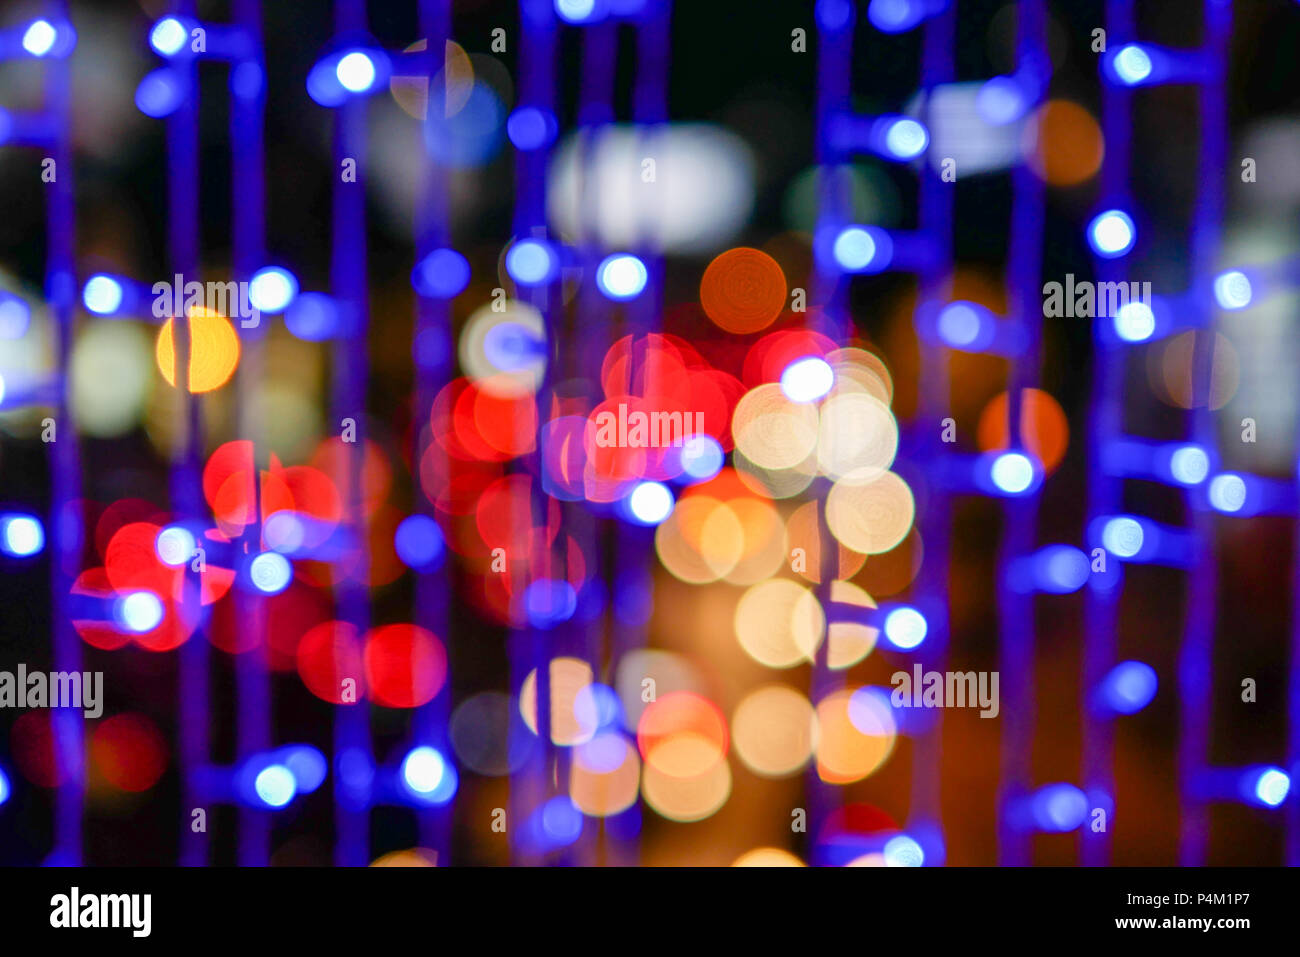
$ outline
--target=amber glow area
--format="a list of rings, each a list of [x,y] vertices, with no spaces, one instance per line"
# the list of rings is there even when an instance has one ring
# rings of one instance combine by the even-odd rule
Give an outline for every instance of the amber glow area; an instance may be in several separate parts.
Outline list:
[[[705,312],[713,322],[725,331],[740,334],[757,332],[771,324],[781,313],[785,305],[787,286],[781,266],[772,257],[757,249],[741,247],[726,251],[715,258],[705,270],[700,287],[700,302]]]
[[[848,474],[833,485],[827,500],[826,511],[827,524],[838,541],[854,551],[870,555],[888,552],[902,542],[911,529],[915,514],[915,504],[910,488],[896,473],[888,472],[873,478],[870,469]]]
[[[1024,389],[1022,393],[1020,416],[1020,439],[1024,447],[1040,461],[1049,474],[1059,465],[1067,450],[1069,435],[1067,419],[1060,405],[1049,393],[1036,389]],[[990,401],[981,414],[976,435],[979,446],[984,451],[1000,450],[1008,448],[1008,395],[1004,391]]]
[[[579,693],[592,683],[593,675],[590,665],[580,659],[564,657],[552,659],[550,663],[551,737],[556,745],[571,746],[591,739],[595,729],[586,725],[580,718],[576,704]],[[521,716],[530,731],[537,732],[537,675],[535,669],[529,672],[522,685],[519,697],[519,708]]]
[[[764,777],[781,777],[794,774],[804,767],[811,758],[816,734],[816,722],[813,708],[804,694],[787,686],[774,684],[761,687],[748,694],[736,708],[732,723],[733,742],[737,756],[754,773]]]
[[[1100,127],[1090,113],[1080,105],[1066,100],[1057,99],[1047,102],[1034,113],[1026,127],[1026,151],[1029,164],[1047,183],[1056,186],[1073,186],[1091,179],[1099,170],[1104,153],[1104,142]]]
[[[765,847],[752,850],[743,854],[733,862],[732,867],[802,867],[806,866],[799,858],[789,852],[776,848],[769,848]]]
[[[819,732],[817,748],[817,769],[822,780],[831,784],[845,784],[865,778],[883,764],[893,749],[896,737],[896,729],[888,704],[869,694],[855,693],[846,689],[833,693],[821,701],[816,709]]]
[[[374,867],[437,867],[437,851],[432,849],[416,847],[409,849],[390,852],[375,859],[369,866]]]
[[[187,387],[191,393],[209,392],[219,388],[229,380],[237,367],[240,357],[240,341],[231,322],[221,314],[199,307],[192,307],[189,312],[190,354]],[[174,337],[174,318],[168,318],[159,333],[156,346],[156,357],[158,366],[169,385],[176,386],[176,355]]]

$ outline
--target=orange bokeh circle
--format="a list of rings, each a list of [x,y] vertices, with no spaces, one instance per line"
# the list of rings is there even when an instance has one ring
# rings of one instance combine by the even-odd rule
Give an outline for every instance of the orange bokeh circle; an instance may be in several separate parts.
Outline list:
[[[784,309],[787,289],[786,279],[780,266],[770,255],[749,247],[739,247],[722,253],[709,264],[702,278],[700,289],[701,306],[712,321],[726,331],[739,334],[753,333],[765,328],[775,321]]]

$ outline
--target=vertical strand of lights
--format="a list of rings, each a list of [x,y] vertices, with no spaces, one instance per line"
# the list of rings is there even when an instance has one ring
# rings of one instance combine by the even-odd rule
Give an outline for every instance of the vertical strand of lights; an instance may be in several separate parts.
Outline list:
[[[265,64],[262,44],[261,0],[235,0],[232,7],[234,24],[249,51],[231,65],[232,252],[234,281],[247,284],[265,259],[265,185],[264,158]],[[254,636],[247,651],[233,656],[236,679],[237,765],[269,747],[271,742],[271,713],[266,600],[258,589],[234,589],[236,619]],[[257,412],[257,390],[264,373],[266,327],[258,325],[244,337],[236,394],[239,434],[252,440],[252,465],[255,508],[242,536],[243,554],[249,557],[261,552],[263,519],[256,450],[267,446],[259,438],[262,421]],[[270,811],[240,803],[238,861],[241,866],[264,866],[269,863],[272,817]]]
[[[180,763],[182,772],[181,863],[188,867],[208,864],[209,843],[206,832],[191,828],[188,810],[203,806],[204,798],[196,779],[208,765],[210,750],[209,705],[209,647],[200,622],[200,579],[189,562],[183,567],[179,615],[187,629],[192,622],[196,625],[179,650]],[[179,105],[167,119],[168,241],[173,274],[198,281],[199,251],[198,61],[186,43],[170,65],[179,75],[183,92]],[[203,445],[201,401],[191,388],[192,348],[191,316],[184,314],[172,318],[179,425],[170,478],[171,503],[174,521],[191,521],[203,516],[200,477]],[[171,13],[187,22],[195,16],[193,0],[178,0]]]
[[[445,103],[446,72],[441,87],[435,83],[438,66],[445,63],[445,52],[451,26],[450,0],[419,0],[419,33],[426,41],[428,87],[424,146],[420,153],[422,187],[416,215],[415,259],[419,262],[450,243],[450,232],[446,170],[427,148],[435,122],[435,104]],[[416,384],[413,429],[414,442],[413,467],[418,477],[424,455],[438,457],[443,468],[447,465],[447,455],[431,433],[427,444],[421,439],[436,396],[449,380],[453,353],[450,297],[417,294],[413,349]],[[444,560],[415,570],[415,624],[442,638],[450,649],[450,562]],[[441,691],[430,701],[416,709],[413,719],[415,740],[450,757],[448,726],[451,698],[450,675]],[[449,862],[452,805],[450,801],[440,806],[422,806],[417,812],[420,845],[435,850],[439,866]],[[434,507],[415,482],[416,513],[433,519]]]
[[[75,328],[75,203],[71,120],[72,68],[70,52],[48,64],[44,107],[53,122],[52,150],[58,174],[51,191],[47,213],[46,295],[53,311],[57,331],[56,384],[56,424],[62,438],[51,445],[52,492],[48,527],[52,533],[51,587],[54,597],[52,629],[54,669],[66,672],[81,672],[82,653],[80,639],[72,625],[70,591],[79,570],[84,539],[83,516],[77,509],[81,486],[78,436],[70,402],[71,381],[70,361]],[[85,784],[83,714],[78,708],[54,708],[51,718],[60,778],[56,796],[53,863],[72,866],[82,862],[82,824]],[[57,23],[69,23],[67,2],[60,0],[49,5]]]
[[[1292,604],[1287,708],[1288,720],[1288,732],[1286,758],[1286,768],[1292,783],[1292,790],[1285,810],[1286,820],[1286,832],[1284,861],[1289,866],[1300,866],[1300,795],[1295,784],[1300,775],[1300,523],[1296,523],[1294,554],[1292,569]],[[1296,436],[1296,499],[1300,502],[1300,430]]]
[[[1287,719],[1286,769],[1291,781],[1291,790],[1285,811],[1285,824],[1286,830],[1284,860],[1288,866],[1300,866],[1300,795],[1295,782],[1300,776],[1300,523],[1296,523],[1294,545],[1295,554],[1292,565],[1292,603],[1287,708]],[[1296,500],[1300,502],[1300,431],[1296,433],[1296,472],[1295,476]]]
[[[614,677],[625,654],[647,644],[655,558],[652,531],[629,522],[618,522],[613,532],[617,545],[613,558],[614,576],[610,591],[609,672]],[[671,0],[648,0],[641,23],[636,25],[636,71],[633,90],[633,118],[642,147],[641,156],[653,156],[667,121],[667,87],[670,51]],[[634,253],[647,268],[646,289],[624,311],[626,326],[632,335],[633,357],[638,343],[643,343],[648,335],[658,330],[663,311],[665,266],[652,213],[639,220]],[[642,808],[639,801],[623,813],[619,828],[606,830],[606,864],[635,865],[639,859],[639,842],[628,835],[639,833]],[[633,612],[630,621],[620,610]],[[647,204],[640,204],[637,209],[647,211]]]
[[[1233,17],[1229,0],[1204,0],[1203,54],[1206,73],[1199,87],[1201,121],[1199,126],[1198,189],[1191,234],[1189,293],[1196,318],[1192,359],[1191,439],[1213,456],[1216,430],[1210,405],[1215,341],[1213,277],[1220,246],[1227,129],[1226,72]],[[1189,489],[1186,500],[1191,518],[1193,549],[1178,679],[1180,710],[1179,774],[1184,796],[1179,839],[1179,864],[1186,866],[1203,866],[1209,851],[1209,808],[1199,794],[1198,781],[1206,771],[1209,754],[1212,696],[1213,645],[1217,614],[1218,571],[1216,565],[1214,516],[1199,489]]]
[[[1022,799],[1033,782],[1034,692],[1034,592],[1010,587],[1011,566],[1034,550],[1039,496],[1036,490],[1024,495],[1009,495],[1004,500],[1004,532],[996,568],[999,624],[999,656],[1006,707],[1004,720],[999,829],[1000,863],[1015,865],[1030,864],[1033,837],[1027,829],[1013,826],[1008,812],[1010,803]],[[1023,329],[1026,347],[1010,361],[1008,377],[1008,454],[1024,454],[1022,404],[1025,393],[1038,384],[1041,344],[1042,309],[1039,288],[1042,265],[1045,186],[1023,157],[1012,170],[1011,232],[1008,271],[1010,319]],[[1047,89],[1046,13],[1042,0],[1023,0],[1018,6],[1017,69],[1024,75],[1042,77],[1037,89]]]
[[[600,183],[597,164],[602,134],[615,121],[614,88],[618,33],[618,23],[609,18],[581,29],[583,47],[579,88],[577,140],[581,158],[580,232],[576,238],[581,278],[571,332],[575,348],[562,350],[556,359],[566,364],[563,377],[577,382],[587,368],[600,368],[599,349],[608,343],[612,308],[597,286],[597,270],[602,258],[599,235]],[[592,593],[605,559],[595,520],[581,502],[564,501],[561,506],[564,523],[594,572],[591,585],[584,581],[574,584],[579,594],[579,609],[584,608],[583,592]],[[596,682],[602,681],[602,653],[599,616],[590,620],[581,612],[572,620],[573,654],[590,664]],[[584,826],[579,840],[572,847],[566,863],[595,864],[599,835],[597,827]],[[564,765],[578,759],[574,748],[561,752],[561,766],[556,778],[567,793],[572,776]],[[598,385],[583,399],[595,404]],[[567,540],[562,532],[557,541],[567,555]],[[550,416],[550,409],[539,408],[539,422]]]
[[[344,331],[335,342],[333,353],[333,427],[340,428],[344,418],[356,421],[356,442],[343,443],[341,486],[347,489],[342,526],[349,532],[355,561],[338,560],[334,576],[338,619],[353,630],[357,640],[363,640],[369,625],[367,519],[364,504],[363,477],[367,440],[365,425],[368,321],[364,183],[366,103],[362,96],[346,96],[336,109],[334,121],[333,194],[330,284],[332,292],[346,318]],[[336,837],[335,860],[339,866],[364,866],[368,859],[373,750],[370,736],[368,703],[363,700],[336,708],[334,734],[335,760]],[[335,32],[341,36],[359,36],[366,28],[364,0],[335,0]],[[346,160],[354,161],[357,175],[354,182],[345,182],[340,173]]]
[[[820,318],[810,317],[810,326],[838,343],[847,342],[853,328],[848,309],[848,293],[853,272],[877,272],[888,267],[918,275],[917,325],[929,302],[945,297],[951,271],[952,195],[937,174],[927,153],[929,134],[913,119],[894,118],[887,129],[905,129],[923,136],[921,143],[880,145],[875,141],[883,119],[849,114],[849,72],[855,16],[854,5],[838,0],[824,0],[816,7],[819,38],[816,159],[819,166],[819,207],[814,239],[814,300],[822,308]],[[893,162],[919,162],[921,209],[919,231],[901,239],[909,252],[895,261],[890,236],[883,231],[855,227],[857,234],[868,237],[865,258],[855,265],[842,256],[839,243],[850,223],[848,164],[854,151],[880,152]],[[906,838],[922,852],[916,863],[939,863],[943,860],[939,779],[939,731],[938,722],[918,731],[913,763],[913,798],[908,829],[922,839]],[[830,669],[829,631],[839,612],[832,599],[839,545],[829,529],[827,479],[818,479],[817,528],[821,563],[816,596],[824,609],[826,626],[815,656],[811,696],[815,706],[836,689],[838,678]],[[911,452],[938,456],[939,423],[947,407],[947,357],[940,346],[929,346],[921,336],[921,373],[915,433],[927,434],[927,421],[934,424],[932,439],[920,438]],[[950,4],[937,4],[916,21],[925,20],[921,84],[926,118],[932,118],[934,88],[952,78],[953,11]],[[941,499],[928,501],[923,521],[937,542],[940,561],[931,560],[912,586],[930,620],[946,618],[947,503]],[[812,833],[821,834],[826,816],[842,798],[823,782],[819,767],[809,775]],[[932,638],[922,647],[912,646],[919,661],[941,660],[943,643]],[[815,836],[811,840],[816,863],[826,863]],[[910,615],[925,620],[914,608]]]
[[[520,771],[512,775],[509,817],[525,823],[510,830],[516,839],[513,849],[521,863],[539,859],[542,809],[554,787],[556,753],[552,732],[551,699],[551,635],[529,615],[529,585],[552,577],[552,556],[548,541],[551,500],[541,486],[542,445],[541,424],[549,412],[558,352],[556,338],[560,272],[558,268],[541,283],[529,286],[521,296],[542,313],[546,359],[535,393],[539,430],[535,448],[521,474],[537,476],[530,484],[529,511],[515,526],[527,544],[536,534],[540,540],[537,549],[526,548],[524,556],[509,556],[515,588],[511,599],[518,602],[524,621],[510,634],[511,699],[519,703],[525,676],[534,670],[536,746]],[[555,65],[557,30],[556,16],[549,0],[520,0],[519,102],[556,114]],[[550,148],[519,151],[516,166],[516,204],[514,231],[516,239],[539,238],[554,250],[546,238],[545,179]],[[522,578],[516,569],[527,566]]]
[[[1118,658],[1119,606],[1122,593],[1123,569],[1108,569],[1106,574],[1090,573],[1084,591],[1084,639],[1081,696],[1082,709],[1082,782],[1091,807],[1102,807],[1110,818],[1114,814],[1114,720],[1092,705],[1093,696]],[[1123,506],[1122,481],[1105,467],[1103,451],[1122,436],[1125,362],[1130,346],[1100,322],[1094,322],[1092,373],[1087,416],[1088,443],[1086,532],[1089,551],[1104,544],[1087,531],[1098,527],[1105,516],[1117,514]],[[1131,157],[1131,92],[1126,85],[1102,81],[1101,88],[1102,131],[1105,150],[1101,170],[1101,207],[1107,209],[1132,209],[1128,180]],[[1135,37],[1133,0],[1106,0],[1104,21],[1110,47],[1120,48]],[[1096,830],[1086,827],[1081,830],[1080,861],[1087,866],[1103,866],[1111,862],[1111,828]],[[1100,282],[1120,282],[1128,274],[1124,260],[1094,257],[1094,272]],[[1112,555],[1104,555],[1109,563],[1118,560]]]
[[[946,491],[936,482],[929,487],[925,505],[917,524],[926,554],[913,587],[913,600],[917,607],[943,609],[930,615],[926,641],[915,651],[924,668],[943,671],[946,667],[949,636],[947,608],[951,507]],[[919,275],[917,304],[946,302],[951,293],[954,186],[944,182],[928,155],[920,166],[919,227],[937,247],[933,261]],[[948,413],[951,381],[946,347],[918,334],[920,360],[917,404],[913,426],[916,452],[921,461],[936,461],[942,456],[941,421]],[[934,846],[943,847],[941,793],[942,717],[929,727],[918,731],[913,740],[913,773],[909,830],[933,835]],[[921,77],[928,119],[933,119],[934,90],[954,79],[953,43],[956,15],[952,5],[925,23]]]
[[[836,144],[832,130],[836,118],[850,106],[850,72],[856,11],[848,0],[818,0],[815,19],[818,33],[817,90],[815,113],[815,161],[818,166],[818,210],[815,235],[833,237],[850,221],[851,212],[848,175],[848,158]],[[847,324],[847,281],[826,258],[814,255],[812,301],[821,305],[821,312],[809,312],[809,327],[838,341]],[[817,535],[820,564],[816,596],[821,608],[830,610],[832,583],[838,571],[838,546],[827,525],[825,482],[819,478],[816,485]],[[829,815],[840,802],[840,791],[823,781],[815,758],[806,777],[809,837],[806,856],[812,861],[817,852],[817,838]],[[829,613],[814,658],[809,698],[814,708],[833,690],[835,679],[829,668]]]

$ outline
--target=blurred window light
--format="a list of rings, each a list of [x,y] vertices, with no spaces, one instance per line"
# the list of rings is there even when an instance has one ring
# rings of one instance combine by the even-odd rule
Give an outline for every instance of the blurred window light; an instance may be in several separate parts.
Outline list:
[[[665,124],[651,132],[631,125],[608,125],[595,134],[570,134],[556,151],[548,173],[548,219],[555,234],[590,235],[607,249],[634,249],[649,242],[672,254],[714,254],[740,233],[749,220],[754,204],[756,169],[752,151],[740,137],[723,127],[705,124]]]
[[[984,92],[990,81],[940,84],[926,93],[917,93],[907,102],[904,112],[913,117],[924,116],[929,139],[927,161],[934,172],[941,175],[951,174],[963,179],[973,175],[1007,169],[1022,157],[1022,124],[1014,121],[996,122],[984,111],[992,105],[991,116],[998,117],[1010,109],[1009,92],[1003,84],[995,84],[990,92]]]

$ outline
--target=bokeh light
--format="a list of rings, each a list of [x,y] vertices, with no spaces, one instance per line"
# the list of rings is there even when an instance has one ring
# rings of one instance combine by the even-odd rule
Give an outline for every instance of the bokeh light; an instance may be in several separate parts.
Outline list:
[[[218,389],[229,381],[239,361],[241,349],[238,336],[230,321],[225,317],[204,308],[194,308],[190,311],[188,323],[190,337],[188,370],[186,387],[192,393],[203,393]],[[167,383],[176,387],[176,359],[173,326],[177,319],[169,318],[164,324],[158,336],[156,348],[156,361]]]
[[[727,251],[714,258],[703,274],[700,287],[700,303],[710,320],[725,331],[740,334],[757,332],[772,324],[785,308],[787,287],[784,274],[779,264],[770,256],[759,250],[747,247],[739,247]]]

